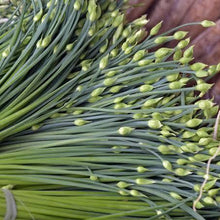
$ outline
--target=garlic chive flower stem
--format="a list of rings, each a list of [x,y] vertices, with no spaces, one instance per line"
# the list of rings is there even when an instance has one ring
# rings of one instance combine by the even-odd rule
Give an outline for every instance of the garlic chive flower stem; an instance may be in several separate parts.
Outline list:
[[[186,32],[173,28],[174,34],[169,31],[161,35],[157,35],[162,23],[158,24],[149,31],[149,35],[145,38],[143,26],[148,21],[143,17],[130,24],[124,22],[124,1],[69,0],[31,1],[14,1],[9,9],[8,21],[0,25],[0,143],[1,150],[0,159],[0,186],[15,186],[10,190],[17,202],[17,219],[88,219],[125,218],[141,219],[145,218],[154,219],[163,218],[202,219],[219,217],[219,185],[218,180],[219,164],[218,160],[212,160],[207,181],[204,186],[203,196],[196,206],[197,213],[191,207],[206,175],[205,168],[208,161],[218,154],[218,142],[211,138],[218,108],[212,100],[199,100],[211,87],[202,77],[209,77],[217,72],[218,66],[208,66],[201,63],[189,64],[193,56],[193,47],[181,52],[190,43]],[[175,48],[167,48],[160,45],[164,42],[169,42],[174,39],[179,42]],[[0,200],[0,217],[5,218],[5,200],[2,196]],[[213,21],[194,22],[192,25],[213,26]],[[24,207],[21,203],[28,206],[28,211]],[[18,8],[12,13],[17,4]]]

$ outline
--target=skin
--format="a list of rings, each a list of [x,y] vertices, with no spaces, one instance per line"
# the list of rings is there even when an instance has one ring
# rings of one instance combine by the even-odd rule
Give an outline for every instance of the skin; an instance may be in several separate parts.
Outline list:
[[[207,0],[186,0],[182,1],[176,0],[154,0],[150,1],[142,0],[134,0],[129,2],[129,4],[141,5],[138,7],[133,7],[127,11],[127,17],[129,21],[142,15],[147,14],[150,20],[146,27],[147,30],[151,28],[163,19],[163,25],[160,32],[161,33],[169,29],[181,24],[188,23],[194,21],[210,20],[217,21],[217,27],[206,29],[199,25],[197,26],[185,27],[184,30],[189,31],[189,35],[191,39],[193,45],[195,45],[195,61],[204,61],[208,64],[216,64],[220,62],[219,53],[220,47],[218,43],[220,40],[220,25],[218,19],[220,16],[220,0],[214,0],[213,1]],[[171,47],[175,45],[175,43],[171,43],[167,45]]]
[[[182,24],[187,23],[194,21],[210,20],[216,21],[219,16],[220,6],[220,1],[218,0],[212,0],[214,1],[206,0],[195,0],[193,4],[189,9],[184,17],[181,21]],[[201,26],[196,27],[196,28],[192,26],[191,27],[185,28],[184,29],[189,31],[190,33],[191,38],[193,39],[198,36],[198,35],[204,31],[204,28]]]
[[[136,18],[141,17],[139,16],[145,14],[145,13],[150,7],[154,2],[154,0],[147,0],[146,2],[142,0],[143,1],[137,0],[130,0],[129,3],[128,3],[130,7],[128,8],[127,13],[127,19],[129,22],[136,19]]]
[[[203,62],[205,62],[209,64],[218,64],[219,60],[219,54],[220,44],[219,40],[220,32],[220,19],[216,22],[216,26],[209,28],[204,31],[197,37],[192,41],[192,44],[195,45],[195,56]]]
[[[214,98],[214,102],[218,103],[220,106],[220,79],[219,75],[216,75],[210,82],[210,83],[214,83],[214,85],[208,92],[204,97],[204,98],[208,98],[210,99]]]
[[[156,0],[152,1],[140,0],[130,1],[131,5],[134,2],[137,4],[142,4],[142,6],[138,8],[134,8],[128,11],[127,15],[129,20],[136,18],[144,14],[147,14],[150,20],[146,27],[147,31],[163,19],[163,25],[160,31],[162,33],[167,30],[176,26],[194,21],[211,20],[216,22],[216,26],[209,28],[204,28],[200,25],[196,26],[185,27],[184,30],[189,31],[188,35],[191,39],[191,45],[195,45],[194,52],[194,61],[196,62],[200,61],[210,65],[218,64],[220,61],[220,18],[220,0],[186,0],[182,1],[178,0]],[[214,97],[216,103],[220,104],[220,75],[216,75],[211,81],[214,85],[211,90],[207,93],[205,97],[210,98]],[[176,42],[171,42],[165,46],[171,47],[175,46]]]
[[[167,13],[170,11],[171,7],[175,1],[176,0],[159,0],[156,5],[154,0],[154,6],[150,12],[149,13],[149,17],[150,21],[147,25],[147,28],[151,28],[161,21],[162,19],[164,24],[167,20],[166,21],[167,15]],[[160,31],[160,33],[164,32],[166,30],[165,25],[163,25]]]

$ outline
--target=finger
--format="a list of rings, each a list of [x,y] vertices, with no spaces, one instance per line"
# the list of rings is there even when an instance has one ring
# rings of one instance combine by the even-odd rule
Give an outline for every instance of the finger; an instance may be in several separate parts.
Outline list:
[[[192,43],[195,47],[194,56],[199,59],[204,61],[205,60],[210,64],[214,64],[220,62],[220,55],[218,58],[218,51],[220,51],[220,47],[216,46],[220,44],[220,19],[216,22],[216,26],[209,28],[208,29],[204,31],[193,40]]]
[[[142,0],[130,0],[129,3],[128,3],[130,7],[128,9],[126,13],[127,20],[130,22],[130,21],[134,20],[142,15],[146,13],[147,9],[156,1],[154,0],[146,0],[148,1]]]
[[[158,23],[162,20],[164,21],[169,12],[171,7],[175,0],[161,0],[157,2],[152,10],[149,15],[149,19],[150,19],[149,23],[147,25],[147,29],[149,29],[156,25]],[[164,31],[166,28],[164,24],[163,23],[162,29],[161,27],[160,33]]]
[[[220,1],[218,0],[211,0],[213,1],[207,0],[196,0],[195,2],[185,15],[181,22],[182,24],[197,21],[201,21],[206,19],[215,21],[219,17],[220,5]],[[188,26],[190,27],[186,27],[183,29],[191,32],[189,33],[192,40],[193,39],[200,33],[204,31],[204,28],[201,26],[197,26],[195,29],[195,26]]]

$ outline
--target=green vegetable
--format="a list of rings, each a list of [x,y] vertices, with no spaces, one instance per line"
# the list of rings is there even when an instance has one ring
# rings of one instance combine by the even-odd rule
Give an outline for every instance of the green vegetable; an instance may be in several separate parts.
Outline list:
[[[144,16],[126,25],[123,10],[123,1],[97,0],[53,0],[11,1],[5,14],[8,20],[0,24],[0,183],[1,190],[0,203],[0,219],[40,219],[44,220],[87,219],[195,219],[220,218],[219,187],[219,164],[217,159],[212,161],[209,176],[205,173],[207,162],[213,155],[218,154],[217,140],[213,140],[212,133],[216,119],[212,118],[218,110],[218,106],[209,100],[198,101],[198,96],[202,96],[212,86],[198,77],[216,73],[216,68],[200,63],[188,64],[193,55],[193,46],[182,54],[182,49],[189,45],[189,39],[184,39],[186,32],[178,31],[178,27],[157,36],[162,21],[149,31],[149,35],[144,39],[145,33],[143,26],[149,21]],[[175,48],[156,48],[161,41],[174,39],[181,40]],[[200,187],[207,176],[209,181],[205,184],[201,200],[196,203],[197,213],[193,209],[193,203],[199,195]],[[206,21],[192,23],[207,26],[214,25]],[[189,79],[194,86],[187,85]],[[208,113],[210,107],[214,112]]]

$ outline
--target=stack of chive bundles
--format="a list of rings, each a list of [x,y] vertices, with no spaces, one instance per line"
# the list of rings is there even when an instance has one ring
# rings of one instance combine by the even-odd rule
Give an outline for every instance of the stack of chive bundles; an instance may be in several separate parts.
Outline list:
[[[14,14],[12,13],[16,10],[16,6],[17,4],[18,3],[14,4],[11,2],[15,2],[13,3],[17,2],[14,0],[0,0],[0,24],[1,24],[7,21],[10,16],[11,18],[11,14]],[[17,1],[18,2],[20,1]]]
[[[208,79],[219,71],[219,65],[208,66],[202,63],[193,63],[193,47],[185,48],[189,43],[186,32],[175,29],[161,35],[157,35],[162,23],[158,24],[150,30],[147,37],[143,28],[147,21],[146,17],[142,17],[129,24],[124,24],[123,1],[99,0],[38,0],[34,1],[26,0],[9,5],[14,9],[8,21],[0,24],[0,209],[0,218],[7,220],[48,220],[83,219],[96,220],[107,219],[111,220],[124,219],[170,219],[189,220],[220,219],[220,170],[218,138],[212,134],[218,132],[218,126],[214,126],[219,108],[210,100],[201,100],[203,96],[212,85],[206,83],[204,79]],[[179,41],[174,48],[167,48],[160,45],[173,40]],[[207,27],[212,26],[214,22],[204,21],[197,24]]]

